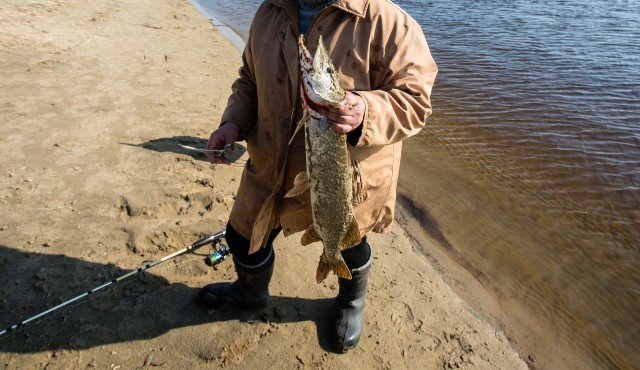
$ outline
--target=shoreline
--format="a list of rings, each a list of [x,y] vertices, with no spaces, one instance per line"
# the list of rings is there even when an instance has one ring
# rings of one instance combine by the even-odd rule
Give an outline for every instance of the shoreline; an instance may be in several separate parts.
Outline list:
[[[64,0],[41,0],[27,4],[10,0],[0,13],[10,26],[0,37],[0,44],[6,51],[0,60],[3,81],[0,136],[3,141],[0,160],[7,173],[0,178],[0,253],[4,254],[0,266],[9,272],[0,277],[0,287],[8,294],[0,298],[3,326],[31,316],[104,281],[188,246],[195,240],[224,228],[246,156],[241,149],[232,166],[210,166],[202,156],[181,150],[178,144],[202,147],[223,110],[240,61],[238,50],[188,1],[168,0],[159,3],[147,0],[125,6],[116,0],[95,4],[70,3]],[[140,367],[150,354],[170,368],[200,368],[219,366],[246,368],[268,364],[278,368],[306,367],[339,368],[358,362],[361,368],[408,367],[433,368],[450,367],[527,369],[526,365],[504,335],[481,319],[448,286],[398,223],[389,234],[371,236],[373,244],[389,247],[376,249],[365,315],[365,332],[358,348],[344,356],[330,352],[327,341],[332,305],[337,289],[334,277],[315,285],[313,272],[322,246],[300,247],[298,237],[279,238],[270,305],[262,312],[202,311],[191,299],[203,284],[234,279],[231,262],[212,269],[204,264],[201,255],[184,255],[153,269],[136,281],[122,285],[0,339],[0,358],[7,368]]]
[[[198,4],[196,0],[189,0],[192,5],[201,13],[209,19],[209,20],[218,31],[228,39],[240,54],[243,53],[246,42],[243,38],[228,25],[220,21],[213,12],[206,9]]]

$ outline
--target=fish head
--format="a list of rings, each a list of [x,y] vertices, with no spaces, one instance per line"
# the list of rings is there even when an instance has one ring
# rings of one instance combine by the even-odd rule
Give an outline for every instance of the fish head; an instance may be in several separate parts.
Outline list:
[[[300,63],[302,78],[302,96],[305,107],[315,111],[319,108],[327,108],[339,106],[345,102],[346,94],[340,85],[338,74],[331,60],[322,40],[322,36],[319,37],[318,45],[315,53],[312,58],[311,54],[304,44],[304,37],[301,35],[298,42]]]

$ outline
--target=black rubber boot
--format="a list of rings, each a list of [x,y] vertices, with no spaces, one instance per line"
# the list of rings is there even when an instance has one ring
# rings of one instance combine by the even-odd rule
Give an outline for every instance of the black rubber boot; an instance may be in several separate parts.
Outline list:
[[[350,280],[339,278],[339,292],[337,298],[337,310],[333,340],[333,344],[337,352],[344,353],[356,347],[362,334],[363,324],[363,314],[369,271],[370,271],[372,258],[361,267],[350,270],[352,274],[352,279]]]
[[[218,308],[221,306],[230,305],[250,309],[260,309],[266,307],[269,296],[269,292],[268,287],[273,273],[274,259],[272,254],[265,264],[254,269],[241,266],[234,260],[236,271],[238,278],[235,282],[214,283],[206,286],[201,289],[197,297],[197,301],[203,306],[208,309]]]

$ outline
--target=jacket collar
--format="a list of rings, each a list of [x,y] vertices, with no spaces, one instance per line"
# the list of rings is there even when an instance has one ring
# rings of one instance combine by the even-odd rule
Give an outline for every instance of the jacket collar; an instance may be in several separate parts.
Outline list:
[[[333,6],[360,17],[364,17],[368,7],[370,0],[337,0],[330,6]],[[284,8],[295,7],[297,10],[297,0],[266,0],[277,6]]]

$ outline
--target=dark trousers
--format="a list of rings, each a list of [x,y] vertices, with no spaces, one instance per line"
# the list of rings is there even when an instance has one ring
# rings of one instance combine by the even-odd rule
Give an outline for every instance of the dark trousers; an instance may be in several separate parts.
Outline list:
[[[275,257],[275,253],[273,249],[273,242],[280,232],[281,228],[273,229],[270,233],[266,247],[259,250],[249,256],[250,241],[243,237],[229,224],[227,225],[225,238],[238,268],[255,271],[260,270],[264,267],[269,266]],[[352,270],[360,267],[364,265],[369,261],[371,254],[371,250],[365,236],[361,239],[360,243],[355,246],[341,252],[347,266]]]

